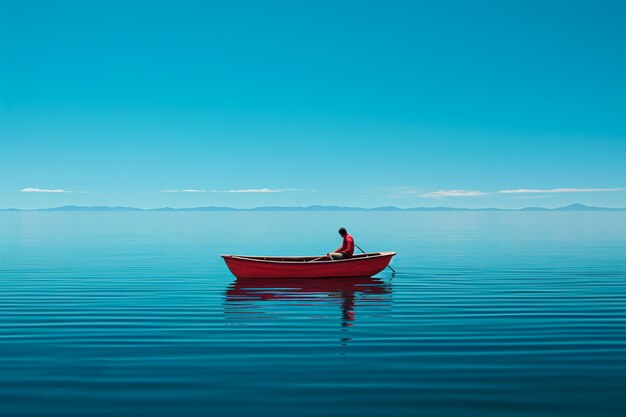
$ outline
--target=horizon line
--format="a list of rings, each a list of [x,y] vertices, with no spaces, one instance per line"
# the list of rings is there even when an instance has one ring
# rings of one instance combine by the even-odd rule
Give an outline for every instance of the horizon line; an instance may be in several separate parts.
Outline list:
[[[0,211],[103,211],[282,211],[397,211],[511,211],[548,211],[569,209],[578,210],[589,210],[626,211],[626,207],[610,207],[590,206],[579,203],[573,203],[563,206],[551,207],[528,206],[517,208],[483,207],[473,208],[466,207],[432,206],[399,207],[390,205],[386,206],[365,207],[351,206],[327,205],[289,206],[272,205],[268,206],[244,207],[217,206],[213,205],[189,207],[171,207],[167,206],[148,208],[125,206],[94,205],[88,206],[72,205],[38,208],[0,208]]]

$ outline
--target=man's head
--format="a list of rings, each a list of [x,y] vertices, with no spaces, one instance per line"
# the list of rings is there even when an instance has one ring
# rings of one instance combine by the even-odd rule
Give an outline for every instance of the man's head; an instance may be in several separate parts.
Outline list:
[[[338,231],[339,234],[343,237],[345,237],[347,233],[346,229],[344,227],[340,227]]]

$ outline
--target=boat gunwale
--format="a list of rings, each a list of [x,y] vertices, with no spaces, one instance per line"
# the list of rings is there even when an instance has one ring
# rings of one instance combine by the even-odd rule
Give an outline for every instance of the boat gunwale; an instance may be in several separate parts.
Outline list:
[[[266,264],[291,265],[313,265],[326,264],[353,261],[361,261],[373,259],[377,259],[383,257],[392,257],[396,255],[396,252],[375,252],[373,253],[359,254],[357,256],[345,259],[329,260],[323,260],[312,262],[317,257],[313,256],[287,256],[289,257],[271,256],[265,257],[257,256],[253,257],[244,255],[229,255],[223,254],[219,256],[225,259],[235,259],[253,262],[257,262]],[[311,261],[303,260],[294,261],[284,260],[278,260],[279,259],[288,259],[286,258],[301,259],[311,258]],[[277,260],[257,259],[255,258],[275,258]]]

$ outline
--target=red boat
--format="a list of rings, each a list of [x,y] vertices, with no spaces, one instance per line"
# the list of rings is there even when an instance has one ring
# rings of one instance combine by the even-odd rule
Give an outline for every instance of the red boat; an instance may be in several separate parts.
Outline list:
[[[238,278],[333,278],[356,277],[370,277],[380,272],[387,267],[395,252],[381,252],[375,253],[359,254],[347,259],[331,260],[327,256],[291,257],[222,255],[230,271]]]

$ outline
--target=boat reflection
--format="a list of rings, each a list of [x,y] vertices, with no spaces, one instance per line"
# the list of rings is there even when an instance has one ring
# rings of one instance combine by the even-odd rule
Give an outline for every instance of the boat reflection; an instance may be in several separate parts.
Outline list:
[[[339,306],[341,314],[341,326],[350,327],[356,319],[356,309],[358,304],[379,305],[390,305],[389,300],[391,293],[391,284],[376,278],[362,278],[294,279],[237,279],[229,285],[226,292],[227,314],[243,318],[247,317],[251,314],[263,314],[264,305],[268,306],[266,314],[278,315],[283,314],[292,316],[294,314],[305,315],[309,317],[318,315],[322,304],[331,304]],[[297,312],[271,308],[268,305],[276,306],[275,302],[284,302],[297,307]]]

